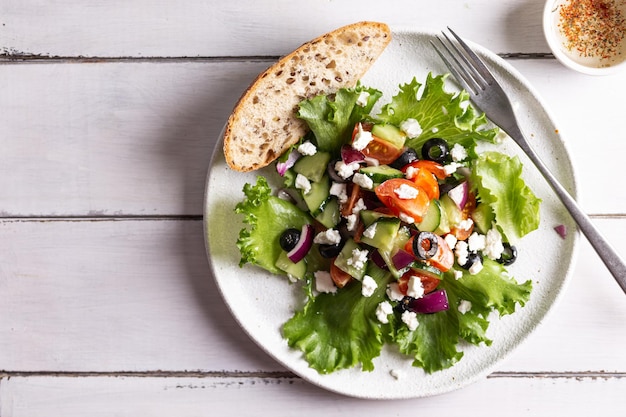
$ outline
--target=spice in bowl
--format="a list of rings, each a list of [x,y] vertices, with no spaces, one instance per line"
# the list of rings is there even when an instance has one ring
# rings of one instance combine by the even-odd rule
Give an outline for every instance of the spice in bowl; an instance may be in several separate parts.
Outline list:
[[[593,73],[594,69],[610,68],[626,60],[626,0],[551,0],[546,6],[546,15],[543,20],[550,27],[546,29],[547,39],[557,58],[567,65],[576,69],[581,70],[578,66],[592,69],[584,72]]]

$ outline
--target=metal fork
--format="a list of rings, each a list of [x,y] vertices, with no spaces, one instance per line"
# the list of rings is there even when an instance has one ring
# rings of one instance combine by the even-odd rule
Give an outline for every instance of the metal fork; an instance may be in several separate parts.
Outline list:
[[[510,101],[507,95],[485,64],[477,55],[455,32],[448,28],[454,39],[442,32],[443,38],[436,36],[439,45],[432,41],[431,43],[454,77],[470,95],[472,101],[478,109],[485,113],[487,117],[509,135],[529,157],[556,193],[571,215],[622,289],[626,294],[626,266],[624,262],[613,248],[605,239],[576,202],[539,158],[526,139],[520,128]]]

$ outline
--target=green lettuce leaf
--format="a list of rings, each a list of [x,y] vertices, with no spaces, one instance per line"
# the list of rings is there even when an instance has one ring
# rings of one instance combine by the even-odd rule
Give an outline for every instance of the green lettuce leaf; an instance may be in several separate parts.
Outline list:
[[[378,90],[359,85],[351,89],[342,88],[333,95],[319,95],[301,102],[297,116],[306,121],[309,127],[314,134],[319,150],[337,154],[343,144],[350,142],[353,129],[355,124],[367,118],[375,103],[383,94]],[[369,95],[366,106],[357,105],[357,100],[362,92],[367,92]]]
[[[239,266],[241,267],[247,263],[255,264],[273,273],[280,274],[285,274],[274,265],[282,249],[279,243],[280,236],[285,229],[290,228],[301,229],[303,225],[312,222],[310,216],[291,203],[271,195],[271,191],[266,178],[258,176],[256,185],[245,184],[243,191],[246,199],[236,205],[235,212],[244,215],[244,222],[251,227],[241,229],[237,243],[241,256]]]
[[[283,325],[283,335],[290,347],[295,347],[301,350],[312,368],[323,374],[353,367],[360,363],[364,371],[374,370],[373,359],[379,356],[383,345],[383,335],[380,322],[376,319],[376,308],[385,298],[386,287],[392,278],[390,274],[370,264],[367,272],[379,285],[372,297],[364,297],[361,293],[361,283],[355,280],[334,294],[323,293],[309,299],[303,309]]]
[[[525,183],[521,176],[522,172],[522,165],[519,158],[496,152],[484,152],[474,162],[472,166],[472,175],[471,182],[477,190],[482,202],[490,205],[495,216],[496,222],[503,234],[509,242],[514,242],[538,228],[540,220],[539,209],[541,201]]]
[[[407,146],[420,150],[425,141],[433,137],[438,137],[447,140],[450,145],[458,143],[471,148],[476,141],[484,141],[493,142],[499,130],[495,128],[491,129],[483,129],[487,122],[484,114],[478,115],[475,109],[469,105],[469,95],[465,91],[455,94],[446,92],[444,87],[445,75],[433,76],[429,73],[420,96],[419,92],[422,85],[415,78],[408,84],[401,85],[399,93],[392,98],[391,102],[383,106],[380,113],[376,117],[382,121],[399,126],[404,121],[410,118],[417,120],[422,128],[422,132],[418,137],[407,140]]]

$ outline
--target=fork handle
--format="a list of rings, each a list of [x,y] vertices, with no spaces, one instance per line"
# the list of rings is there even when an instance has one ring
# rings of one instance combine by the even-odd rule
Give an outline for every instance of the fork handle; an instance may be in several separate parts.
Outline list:
[[[554,190],[592,246],[595,250],[624,292],[626,293],[626,265],[614,248],[610,245],[591,221],[589,217],[582,211],[577,203],[554,176],[541,160],[528,143],[520,129],[516,126],[506,131],[518,144],[522,148]]]

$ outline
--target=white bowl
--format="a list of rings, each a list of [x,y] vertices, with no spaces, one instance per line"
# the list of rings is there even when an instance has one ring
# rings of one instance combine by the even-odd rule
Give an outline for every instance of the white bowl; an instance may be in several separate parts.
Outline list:
[[[583,56],[574,48],[568,48],[568,40],[560,26],[561,19],[560,8],[565,5],[571,4],[573,0],[548,0],[545,5],[543,17],[543,26],[546,39],[554,55],[561,63],[567,67],[585,74],[594,75],[604,75],[613,73],[626,68],[626,38],[620,40],[614,49],[609,58],[601,58],[598,56]],[[626,3],[619,0],[606,0],[606,3],[617,9],[626,20]],[[581,45],[586,43],[581,37],[578,37],[577,44]]]

